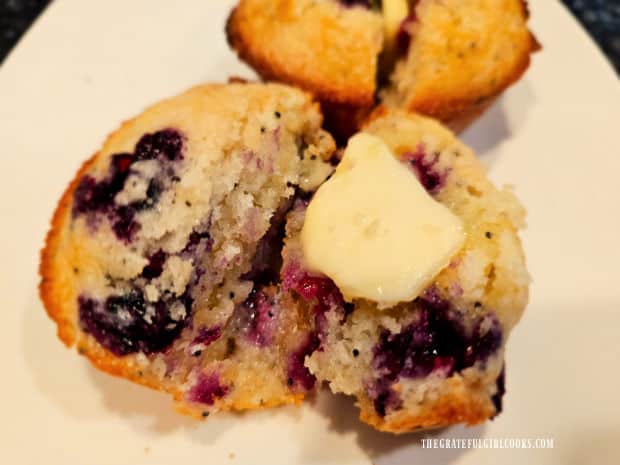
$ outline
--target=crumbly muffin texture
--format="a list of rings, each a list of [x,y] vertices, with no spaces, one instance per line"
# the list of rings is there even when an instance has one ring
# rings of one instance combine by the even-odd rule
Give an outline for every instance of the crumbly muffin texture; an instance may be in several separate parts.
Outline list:
[[[153,106],[112,134],[97,154],[84,165],[64,195],[55,214],[42,256],[40,293],[50,316],[57,322],[59,337],[68,345],[74,345],[99,368],[173,394],[181,408],[198,415],[221,409],[244,409],[299,401],[307,390],[303,383],[288,383],[288,364],[306,342],[305,316],[283,310],[274,282],[278,277],[280,257],[277,245],[282,240],[285,216],[297,194],[311,192],[333,169],[327,161],[336,147],[331,136],[321,129],[322,117],[317,104],[305,93],[282,85],[234,84],[200,86]]]
[[[114,132],[95,156],[85,163],[60,200],[42,253],[40,293],[49,315],[57,324],[59,337],[105,371],[172,394],[180,411],[204,417],[215,411],[252,409],[298,402],[324,382],[334,391],[356,397],[362,420],[380,430],[397,433],[461,422],[476,424],[499,413],[504,389],[503,356],[507,338],[526,306],[529,280],[517,231],[524,223],[524,211],[509,190],[493,188],[473,153],[437,122],[414,114],[382,108],[375,112],[363,130],[382,139],[425,189],[463,222],[466,243],[419,297],[386,309],[362,298],[347,303],[331,278],[308,271],[300,241],[305,213],[315,190],[329,177],[338,158],[333,138],[321,128],[322,118],[318,105],[304,92],[277,84],[203,85],[155,105]]]
[[[375,303],[363,300],[345,303],[337,289],[327,277],[314,275],[305,269],[299,239],[305,208],[301,203],[290,213],[284,259],[282,282],[297,296],[296,305],[309,307],[315,314],[316,348],[304,360],[311,373],[321,381],[326,381],[332,391],[355,396],[361,411],[361,419],[380,430],[399,433],[419,428],[437,427],[459,422],[475,424],[494,416],[500,411],[504,385],[503,353],[509,332],[518,321],[527,302],[529,278],[517,232],[524,222],[524,211],[509,190],[497,190],[486,178],[483,168],[469,149],[456,140],[451,133],[432,120],[402,112],[381,111],[363,130],[381,138],[412,171],[429,193],[461,219],[466,230],[466,242],[460,251],[422,294],[412,302],[402,303],[388,310],[380,310]]]
[[[241,0],[228,20],[227,33],[232,48],[264,78],[295,84],[314,93],[330,111],[326,113],[326,124],[341,141],[357,130],[376,102],[434,117],[459,131],[485,110],[497,95],[520,77],[529,65],[530,54],[540,46],[527,27],[528,11],[524,0],[409,0],[409,14],[401,22],[395,37],[385,35],[382,1],[360,0]]]

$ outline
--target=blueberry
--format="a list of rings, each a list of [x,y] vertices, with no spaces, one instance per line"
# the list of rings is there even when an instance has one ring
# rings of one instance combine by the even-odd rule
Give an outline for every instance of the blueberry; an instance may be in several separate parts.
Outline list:
[[[127,243],[131,241],[136,233],[140,230],[141,226],[135,219],[136,214],[138,210],[133,205],[123,205],[113,210],[109,216],[112,222],[112,228],[117,238]]]
[[[378,414],[387,405],[394,405],[383,401],[390,398],[388,390],[400,378],[419,378],[424,377],[435,371],[442,371],[447,376],[471,366],[478,362],[484,362],[501,348],[502,332],[497,318],[492,314],[477,318],[473,323],[473,329],[467,330],[458,311],[451,309],[448,302],[440,298],[437,291],[430,289],[418,301],[421,307],[417,314],[417,319],[396,334],[383,329],[373,350],[373,367],[379,378],[368,390],[369,396],[379,405]]]
[[[73,216],[103,214],[108,218],[118,239],[127,243],[131,242],[134,236],[140,229],[140,224],[134,219],[138,212],[153,207],[157,202],[163,189],[162,179],[151,179],[147,188],[146,199],[133,202],[128,205],[117,205],[114,200],[117,194],[123,190],[125,183],[131,172],[132,165],[137,161],[149,159],[157,159],[162,163],[168,163],[175,160],[182,159],[183,136],[177,131],[172,129],[165,129],[151,134],[144,135],[136,145],[134,153],[119,153],[112,156],[107,175],[99,181],[88,175],[83,176],[75,190],[72,211]],[[170,178],[174,177],[174,170],[168,172]]]
[[[320,341],[317,333],[313,332],[308,334],[300,346],[290,354],[287,368],[288,386],[294,389],[302,389],[308,391],[314,387],[316,381],[315,377],[304,364],[305,357],[312,354],[320,345]]]
[[[176,338],[184,327],[191,309],[192,300],[185,295],[177,299],[161,300],[154,303],[147,303],[142,294],[137,289],[124,294],[111,296],[102,302],[83,295],[78,297],[79,317],[80,325],[83,331],[90,334],[103,346],[116,355],[121,356],[140,351],[148,354],[165,350]],[[186,308],[186,317],[179,321],[173,320],[169,312],[171,307],[180,303]]]
[[[286,215],[293,205],[293,199],[284,200],[270,219],[270,225],[267,231],[259,241],[252,262],[251,270],[243,276],[242,279],[251,280],[257,285],[266,285],[275,283],[278,281],[282,263],[281,253],[285,234]]]
[[[501,371],[496,381],[497,391],[492,397],[491,399],[495,407],[496,411],[495,416],[501,413],[503,407],[502,402],[503,397],[506,391],[505,386],[505,366],[503,366]]]
[[[403,154],[401,158],[409,166],[425,189],[432,194],[436,193],[444,186],[447,175],[447,170],[440,170],[437,165],[438,157],[438,153],[431,156],[426,154],[424,147],[421,143],[415,152],[407,152]]]
[[[331,310],[334,310],[341,313],[341,322],[345,321],[347,316],[353,311],[354,305],[345,303],[341,292],[332,280],[326,277],[309,275],[296,263],[290,263],[282,272],[282,287],[283,291],[292,290],[307,302],[313,302],[312,309],[315,315],[314,322],[315,328],[319,342],[325,338],[327,327],[326,313]]]
[[[189,391],[187,396],[189,401],[208,405],[213,405],[216,400],[222,398],[230,391],[229,387],[221,383],[220,376],[216,373],[206,374],[200,374],[196,383]]]
[[[190,234],[188,242],[182,252],[191,254],[195,253],[195,252],[203,241],[205,245],[205,251],[208,252],[212,251],[213,241],[209,233],[210,232],[204,232],[192,231],[192,233]]]
[[[373,400],[373,404],[376,411],[381,417],[385,416],[388,411],[396,410],[402,407],[402,401],[398,393],[392,388],[391,383],[384,379],[379,381],[368,389],[369,395]]]
[[[145,134],[138,142],[135,147],[135,156],[137,160],[160,159],[164,157],[170,161],[182,159],[183,137],[179,132],[173,129],[164,129],[151,134]]]
[[[267,346],[272,342],[274,325],[273,317],[275,308],[273,299],[265,292],[260,288],[254,287],[245,301],[235,308],[234,319],[237,330],[243,334],[251,342],[261,347]]]
[[[160,276],[163,271],[163,265],[167,258],[167,254],[163,250],[159,250],[149,258],[149,262],[145,267],[142,272],[142,276],[148,280],[154,279]]]
[[[207,346],[219,339],[221,335],[221,326],[214,326],[212,327],[201,327],[198,332],[197,336],[192,340],[192,345],[197,344],[202,344],[205,346]]]

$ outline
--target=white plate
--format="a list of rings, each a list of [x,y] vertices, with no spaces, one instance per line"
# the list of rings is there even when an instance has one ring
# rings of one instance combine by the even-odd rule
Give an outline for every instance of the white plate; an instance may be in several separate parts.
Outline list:
[[[620,86],[610,66],[560,4],[549,0],[531,0],[532,26],[544,47],[526,76],[463,136],[489,164],[494,181],[512,184],[529,211],[529,229],[523,234],[533,281],[530,306],[509,343],[505,412],[494,421],[476,428],[451,427],[433,437],[554,438],[553,450],[433,450],[420,448],[420,434],[397,437],[377,433],[358,423],[351,401],[324,395],[300,409],[290,408],[240,415],[220,415],[202,424],[174,413],[168,397],[100,373],[60,344],[36,294],[38,254],[55,202],[83,159],[95,151],[108,132],[152,102],[205,80],[225,80],[230,74],[253,76],[226,47],[222,26],[232,1],[109,0],[105,1],[55,0],[0,69],[0,160],[3,176],[0,186],[0,286],[3,305],[0,362],[3,371],[0,462],[10,464],[202,464],[206,463],[269,464],[354,464],[455,463],[620,464],[620,404],[618,400],[620,347],[620,242],[620,148]]]

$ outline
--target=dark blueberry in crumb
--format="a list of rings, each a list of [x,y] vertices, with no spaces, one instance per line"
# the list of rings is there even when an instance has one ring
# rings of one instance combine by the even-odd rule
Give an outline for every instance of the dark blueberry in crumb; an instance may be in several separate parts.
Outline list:
[[[154,179],[150,181],[146,194],[147,198],[145,201],[134,204],[136,208],[140,209],[152,207],[158,201],[162,191],[162,186]]]
[[[145,267],[142,272],[142,276],[148,280],[154,279],[160,276],[163,270],[163,264],[167,258],[167,254],[162,250],[160,250],[149,258],[149,263]]]
[[[208,375],[200,374],[196,383],[190,390],[188,393],[188,398],[191,402],[195,402],[207,405],[213,405],[216,400],[225,396],[230,390],[228,386],[222,384],[218,374],[214,373]]]
[[[505,386],[505,365],[504,365],[496,381],[497,391],[492,397],[491,399],[495,407],[496,411],[495,416],[502,412],[503,404],[502,400],[504,395],[506,391]]]
[[[447,172],[439,170],[437,166],[438,156],[436,155],[428,156],[425,151],[423,146],[420,144],[415,152],[407,152],[402,155],[402,160],[407,163],[425,189],[432,194],[436,193],[442,188],[445,183]]]
[[[235,293],[231,291],[230,293],[229,291],[229,299],[232,299],[230,300],[234,299],[235,295]]]
[[[473,332],[468,342],[469,343],[465,351],[465,356],[463,361],[464,367],[471,366],[476,362],[486,360],[500,348],[502,341],[502,332],[497,318],[493,314],[488,314],[478,320]]]
[[[279,281],[279,276],[282,263],[281,250],[282,250],[285,233],[285,225],[286,215],[292,205],[292,200],[285,200],[278,208],[270,220],[270,224],[269,228],[258,243],[252,262],[250,271],[243,275],[241,279],[252,281],[258,286],[264,286]]]
[[[380,416],[384,417],[388,411],[396,410],[402,407],[402,401],[398,393],[392,389],[391,384],[380,381],[369,390],[369,395],[373,400],[373,404],[376,411]]]
[[[474,307],[476,308],[480,308],[482,306],[481,302],[477,301],[474,303]]]
[[[118,239],[126,242],[130,242],[135,234],[140,230],[141,226],[135,219],[137,211],[133,206],[128,205],[117,208],[115,214],[111,215],[113,221],[112,228]]]
[[[240,331],[244,333],[248,340],[257,345],[263,347],[271,343],[273,335],[273,324],[272,319],[274,302],[266,293],[261,290],[254,288],[244,302],[235,308],[235,320]]]
[[[134,154],[128,153],[120,153],[112,156],[107,175],[104,179],[97,181],[89,175],[82,177],[74,193],[72,212],[73,216],[88,214],[92,224],[96,224],[92,215],[97,214],[104,214],[109,220],[118,239],[128,243],[132,241],[133,237],[140,229],[140,225],[134,218],[139,211],[153,207],[160,197],[163,187],[161,179],[151,179],[147,188],[146,199],[137,201],[127,205],[118,205],[115,201],[116,195],[123,190],[124,185],[131,171],[131,165],[137,161],[156,158],[163,163],[182,158],[181,154],[183,142],[181,134],[170,128],[150,134],[144,135],[136,145]],[[172,168],[168,167],[167,176],[179,179]]]
[[[306,356],[311,354],[318,348],[320,343],[318,335],[315,333],[309,333],[305,340],[298,349],[291,353],[289,360],[287,369],[288,381],[288,386],[299,388],[305,390],[311,390],[314,386],[316,379],[304,364],[305,358]]]
[[[352,312],[354,308],[352,304],[345,303],[341,292],[332,280],[326,277],[314,276],[309,275],[297,264],[294,263],[287,266],[282,273],[282,289],[285,291],[292,290],[304,300],[308,302],[314,302],[313,309],[315,316],[315,327],[318,332],[318,336],[319,340],[323,339],[326,331],[326,313],[331,310],[339,311],[341,314],[341,322],[345,321],[347,316]]]
[[[205,346],[209,345],[218,339],[221,335],[221,326],[215,326],[213,327],[201,327],[192,342],[192,345],[201,344]]]
[[[195,357],[199,357],[202,353],[201,349],[196,351],[195,351],[191,354]]]
[[[124,153],[122,154],[118,154],[113,156],[112,161],[114,167],[117,174],[126,174],[134,160],[131,154]]]
[[[185,201],[185,205],[188,207],[191,207],[192,206],[191,202],[187,201]]]
[[[472,329],[468,332],[462,322],[462,315],[457,311],[450,308],[448,302],[440,298],[436,290],[430,289],[418,300],[422,307],[419,311],[417,319],[397,334],[384,329],[373,351],[373,367],[381,376],[375,385],[369,389],[369,394],[375,393],[373,399],[383,399],[380,395],[386,396],[386,389],[401,377],[410,378],[424,377],[437,370],[441,370],[448,376],[471,366],[478,362],[484,362],[501,348],[502,333],[498,320],[493,314],[488,314],[475,320]],[[383,408],[385,403],[381,400],[377,411]]]
[[[307,275],[300,279],[294,289],[304,300],[309,300],[316,299],[318,302],[319,310],[325,311],[334,306],[343,307],[344,301],[339,289],[331,279],[324,277],[318,277]]]
[[[152,304],[146,303],[142,294],[137,291],[132,291],[125,294],[110,296],[103,302],[84,296],[78,297],[79,317],[80,326],[84,332],[91,334],[101,345],[116,355],[121,356],[141,351],[148,354],[164,350],[175,340],[184,326],[191,308],[191,299],[185,296],[178,299],[165,301],[161,300]],[[180,321],[172,320],[169,311],[172,305],[182,303],[186,309],[186,317]]]
[[[260,130],[261,133],[263,133],[267,130],[266,129],[265,127],[261,127]]]
[[[209,416],[210,412],[206,411],[204,411],[203,413],[202,411],[202,416],[206,418],[207,417]]]
[[[211,252],[213,244],[213,241],[208,232],[200,232],[194,231],[190,234],[188,242],[182,252],[193,254],[202,242],[205,248],[205,252]]]
[[[358,357],[359,355],[359,350],[357,349],[353,349],[352,353],[354,357]]]
[[[277,111],[274,113],[275,117],[279,119],[281,117],[281,113],[278,111]]]
[[[183,138],[179,132],[173,129],[165,129],[149,134],[145,134],[138,142],[134,148],[136,160],[144,160],[164,157],[170,160],[182,159]]]
[[[355,308],[355,305],[351,302],[344,302],[343,306],[345,318],[353,312]]]
[[[72,212],[73,216],[84,214],[102,209],[108,206],[108,198],[112,195],[106,191],[107,185],[99,185],[95,179],[87,175],[84,175],[78,184],[74,193],[74,200]]]
[[[488,231],[485,232],[485,236],[487,239],[491,239],[492,237],[492,233]]]

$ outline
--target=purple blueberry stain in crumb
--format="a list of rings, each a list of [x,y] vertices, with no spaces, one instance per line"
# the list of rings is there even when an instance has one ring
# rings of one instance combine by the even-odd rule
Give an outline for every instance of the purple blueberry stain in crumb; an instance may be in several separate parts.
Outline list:
[[[167,258],[167,254],[163,250],[159,250],[149,258],[149,262],[144,268],[142,272],[142,277],[148,280],[154,279],[160,276],[163,271],[163,265]]]
[[[502,341],[502,332],[496,316],[490,313],[476,319],[473,323],[472,329],[468,331],[462,321],[462,316],[450,307],[448,302],[440,298],[436,290],[427,291],[419,300],[421,307],[417,315],[417,319],[396,334],[384,329],[373,351],[373,367],[378,376],[376,383],[368,392],[375,405],[378,413],[384,412],[386,407],[385,401],[392,395],[387,391],[401,378],[422,378],[433,372],[442,372],[444,376],[449,376],[473,365],[478,362],[484,362],[500,349]]]
[[[402,161],[406,163],[416,176],[424,188],[431,194],[436,194],[445,184],[448,171],[440,169],[437,165],[439,154],[435,153],[431,155],[427,154],[423,144],[419,144],[415,152],[405,152],[401,157]]]
[[[230,391],[230,387],[225,385],[221,382],[219,374],[215,373],[206,374],[200,373],[196,382],[189,391],[187,395],[188,400],[192,402],[204,404],[209,406],[214,404],[216,400],[223,398]]]
[[[200,232],[196,231],[192,231],[189,237],[188,242],[182,252],[182,255],[191,255],[196,253],[199,248],[204,247],[204,252],[208,253],[212,251],[213,244],[213,240],[210,235],[208,231]]]
[[[505,365],[504,365],[497,379],[496,384],[497,390],[495,394],[493,395],[491,399],[495,407],[496,411],[494,416],[496,416],[502,412],[503,404],[503,397],[506,391],[505,386]]]
[[[254,287],[246,299],[235,307],[233,318],[234,324],[238,331],[245,336],[248,341],[260,347],[268,346],[273,341],[273,332],[275,328],[275,322],[278,312],[278,308],[273,297],[260,286]]]
[[[280,205],[271,218],[269,228],[259,241],[252,262],[251,269],[240,278],[253,281],[256,286],[263,286],[278,282],[282,263],[281,251],[282,251],[285,234],[286,215],[290,210],[293,203],[293,199],[287,199]]]
[[[198,331],[196,337],[192,341],[192,345],[197,345],[199,344],[205,347],[209,345],[219,339],[221,335],[221,327],[218,325],[211,327],[201,327]]]
[[[329,278],[322,276],[313,276],[304,271],[298,263],[294,262],[287,265],[282,274],[282,287],[284,292],[291,290],[300,296],[305,302],[314,302],[313,309],[315,317],[315,326],[320,342],[324,339],[326,333],[327,327],[326,313],[331,310],[335,310],[341,312],[341,322],[344,322],[353,309],[353,305],[345,302],[340,291],[334,282]]]
[[[182,159],[183,137],[177,130],[168,128],[142,136],[135,147],[135,158],[139,160],[160,159],[165,158],[171,161]]]
[[[136,289],[121,295],[113,295],[102,301],[84,295],[78,296],[78,309],[80,326],[83,331],[90,334],[104,347],[116,355],[121,356],[141,351],[147,354],[164,351],[176,338],[184,327],[191,308],[192,300],[185,295],[175,298],[167,295],[157,302],[147,302],[141,292]],[[184,316],[175,320],[169,310],[174,306],[181,306],[185,309]]]
[[[479,361],[484,361],[498,351],[501,346],[502,340],[502,332],[498,320],[494,314],[487,314],[477,319],[473,333],[469,339],[469,343],[466,349],[463,362],[465,366],[470,366]]]
[[[402,407],[402,400],[397,392],[392,388],[392,384],[386,379],[382,379],[366,387],[367,392],[371,399],[373,399],[373,403],[376,411],[380,416],[384,417],[388,411],[396,410]]]
[[[157,160],[161,166],[167,165],[173,161],[182,159],[183,137],[179,132],[173,129],[164,129],[153,133],[144,135],[137,143],[134,149],[134,153],[121,153],[112,155],[107,175],[101,180],[97,182],[91,175],[84,175],[79,182],[75,190],[73,198],[72,216],[89,215],[89,226],[99,224],[93,218],[99,215],[108,219],[117,238],[123,242],[130,243],[141,227],[134,217],[140,212],[153,207],[157,202],[166,183],[171,181],[174,176],[174,170],[168,169],[163,169],[164,176],[171,179],[157,178],[150,179],[146,192],[146,198],[120,205],[116,202],[115,198],[124,188],[126,181],[133,172],[132,167],[134,163],[145,160]]]
[[[314,386],[316,381],[315,377],[305,365],[305,358],[313,353],[319,347],[320,341],[316,332],[312,332],[307,335],[305,339],[297,349],[290,354],[287,369],[287,385],[292,389],[301,389],[307,391],[311,390]]]
[[[320,312],[324,312],[335,306],[341,308],[344,304],[344,299],[339,289],[331,279],[323,276],[313,276],[304,271],[297,263],[290,263],[284,271],[282,278],[284,291],[293,290],[305,301],[311,301],[316,299],[316,310]]]

